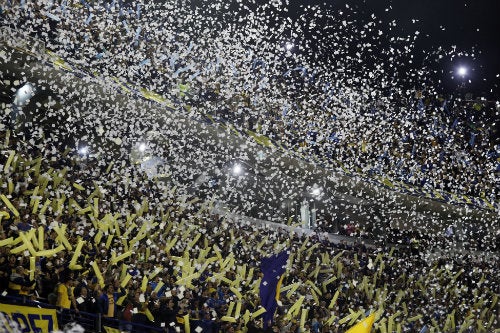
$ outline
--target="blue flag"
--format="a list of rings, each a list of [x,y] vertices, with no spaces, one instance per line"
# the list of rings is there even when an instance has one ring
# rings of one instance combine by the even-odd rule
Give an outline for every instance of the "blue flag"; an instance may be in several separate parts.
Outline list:
[[[475,133],[471,132],[469,143],[470,146],[473,147],[475,143],[475,140],[477,136],[477,133]]]
[[[260,286],[259,294],[262,306],[267,310],[263,315],[264,329],[266,329],[273,320],[274,314],[278,306],[277,302],[279,295],[279,289],[281,285],[282,277],[285,272],[287,263],[289,256],[288,250],[285,250],[278,254],[261,259],[261,269],[263,276]]]

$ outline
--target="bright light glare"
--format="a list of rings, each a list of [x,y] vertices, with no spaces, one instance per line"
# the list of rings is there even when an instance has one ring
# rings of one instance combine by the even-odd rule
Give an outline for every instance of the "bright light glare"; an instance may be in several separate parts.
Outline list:
[[[294,44],[290,42],[287,42],[285,46],[285,47],[287,50],[291,50],[294,46]]]
[[[235,164],[233,167],[233,174],[238,175],[242,172],[242,168],[240,164]]]
[[[20,105],[22,105],[31,98],[32,98],[34,94],[34,90],[33,86],[29,83],[27,83],[20,87],[17,91],[15,97],[15,104]]]
[[[89,151],[88,147],[85,146],[85,147],[80,148],[78,152],[79,152],[79,154],[83,155],[87,155],[88,151]]]
[[[465,76],[467,73],[467,68],[463,66],[461,67],[459,67],[458,70],[458,74],[461,76]]]
[[[311,194],[315,196],[319,196],[321,193],[321,188],[317,187],[315,187],[314,189],[313,187]]]
[[[144,143],[140,143],[138,149],[140,152],[144,152],[147,148],[147,145]]]
[[[17,92],[19,96],[24,96],[32,93],[33,91],[33,87],[28,83],[27,83],[20,88],[19,88],[18,92]]]

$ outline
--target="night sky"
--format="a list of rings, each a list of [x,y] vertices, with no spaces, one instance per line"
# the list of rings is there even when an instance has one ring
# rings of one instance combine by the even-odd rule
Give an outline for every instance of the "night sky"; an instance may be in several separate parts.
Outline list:
[[[390,29],[385,29],[384,33],[400,36],[414,35],[416,31],[420,32],[415,44],[415,63],[422,62],[428,54],[435,52],[438,48],[451,49],[456,45],[456,50],[468,54],[466,56],[450,58],[446,57],[437,62],[433,61],[426,64],[438,72],[433,75],[433,79],[446,93],[453,93],[459,91],[473,93],[474,97],[482,96],[497,100],[500,96],[500,40],[497,36],[500,32],[500,1],[496,0],[465,1],[439,0],[402,1],[378,0],[348,1],[344,0],[334,1],[308,1],[292,0],[290,4],[291,8],[306,4],[308,5],[317,4],[323,7],[330,7],[335,10],[343,10],[347,5],[356,12],[352,19],[359,20],[360,24],[373,20],[372,13],[376,16],[376,20],[380,20],[387,26],[389,22],[394,21],[396,25]],[[459,66],[465,66],[470,70],[464,78],[458,77],[455,72]]]
[[[397,64],[400,77],[419,68],[425,68],[425,77],[420,78],[420,83],[430,85],[438,92],[447,95],[464,95],[470,91],[473,98],[482,97],[492,100],[500,100],[500,44],[498,36],[500,32],[500,0],[422,0],[418,1],[374,0],[338,0],[334,1],[316,0],[285,0],[279,11],[274,10],[266,12],[270,15],[270,30],[278,28],[273,23],[279,24],[290,17],[290,25],[300,26],[306,28],[299,32],[286,29],[278,38],[298,33],[297,37],[290,40],[297,45],[293,52],[300,52],[314,59],[311,63],[333,60],[328,56],[333,50],[326,46],[331,37],[323,27],[335,21],[347,19],[351,23],[343,33],[336,28],[347,46],[351,43],[350,37],[363,30],[363,26],[370,22],[376,22],[378,29],[382,30],[384,36],[374,35],[379,54],[372,59],[363,58],[363,67],[370,67],[370,61],[375,62],[387,54],[385,47],[393,46],[389,38],[408,37],[415,37],[412,53],[412,65],[403,56]],[[242,10],[238,2],[230,2],[227,8],[216,8],[216,15],[223,20],[222,28],[230,21],[236,22],[250,12],[261,12],[258,7],[268,6],[281,1],[256,0],[239,2],[251,10]],[[203,0],[192,0],[193,8],[208,8],[211,2]],[[418,87],[418,80],[408,77],[408,87]],[[467,69],[467,75],[462,77],[455,72],[462,66]],[[316,28],[308,29],[308,19],[317,20]],[[329,15],[329,19],[314,17],[314,12]],[[306,6],[310,8],[308,14],[304,15]],[[206,15],[214,17],[211,11]],[[356,53],[353,46],[352,55]],[[364,43],[369,39],[363,38]]]

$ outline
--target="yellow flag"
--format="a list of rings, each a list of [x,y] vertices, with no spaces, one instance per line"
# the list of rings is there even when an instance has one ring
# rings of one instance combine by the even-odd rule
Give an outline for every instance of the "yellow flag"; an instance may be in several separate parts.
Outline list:
[[[120,330],[118,329],[106,326],[103,326],[106,332],[107,333],[120,333]]]
[[[354,326],[349,329],[346,333],[369,333],[371,332],[375,317],[375,313],[372,313],[372,314]]]

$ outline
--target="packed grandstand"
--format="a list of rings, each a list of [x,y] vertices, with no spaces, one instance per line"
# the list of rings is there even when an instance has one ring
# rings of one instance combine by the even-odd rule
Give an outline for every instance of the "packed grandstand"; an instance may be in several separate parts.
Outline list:
[[[410,58],[412,42],[391,45],[393,58],[367,71],[338,44],[337,70],[293,51],[292,46],[276,49],[281,41],[269,26],[269,14],[285,5],[279,0],[251,9],[242,3],[209,2],[203,10],[182,3],[96,2],[13,1],[1,6],[2,123],[0,129],[1,154],[0,259],[0,308],[4,330],[47,331],[78,323],[88,332],[344,332],[357,323],[372,318],[374,332],[500,332],[499,229],[500,141],[494,118],[499,104],[482,99],[467,100],[438,93],[428,82],[415,90],[416,76],[409,70],[408,81],[387,74],[388,64]],[[304,223],[301,211],[293,212],[278,224],[246,217],[244,211],[218,206],[231,183],[212,176],[202,179],[204,169],[233,152],[203,150],[203,144],[182,136],[194,132],[192,122],[204,129],[198,140],[211,141],[213,133],[230,146],[239,138],[245,142],[237,158],[248,164],[242,156],[283,153],[320,168],[349,176],[342,186],[349,187],[353,178],[379,184],[384,197],[410,218],[414,211],[396,201],[400,192],[416,198],[417,205],[440,202],[411,222],[364,224],[332,211],[323,221],[319,210],[316,224]],[[256,172],[261,178],[254,191],[284,192],[265,201],[285,200],[292,186],[285,179],[278,189],[265,189],[268,173]],[[374,218],[361,201],[345,198],[345,207],[367,220]],[[455,223],[441,226],[439,207],[461,208]],[[334,23],[351,29],[335,30],[336,36],[357,42],[350,22],[339,20]],[[319,17],[336,14],[314,7],[303,15],[309,25]],[[299,174],[303,162],[282,166],[291,176]],[[275,29],[288,30],[292,24],[276,15]],[[392,219],[381,204],[374,209],[379,220]],[[273,211],[251,201],[241,205],[254,206],[270,215]],[[196,163],[187,159],[187,150],[198,156]],[[176,140],[160,140],[171,130]],[[230,7],[235,17],[219,14]],[[192,183],[205,183],[194,192]]]

